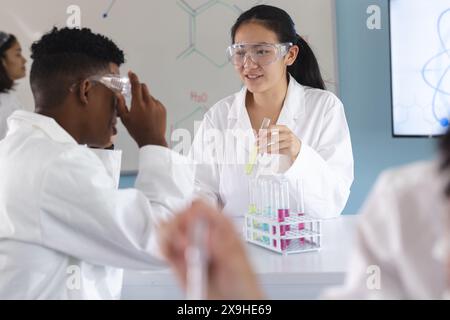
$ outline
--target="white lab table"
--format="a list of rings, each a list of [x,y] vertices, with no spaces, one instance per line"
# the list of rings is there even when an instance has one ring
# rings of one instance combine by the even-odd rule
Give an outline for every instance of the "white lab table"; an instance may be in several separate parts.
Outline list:
[[[357,217],[349,215],[322,222],[322,249],[317,252],[306,253],[283,256],[279,254],[247,243],[247,250],[254,268],[267,295],[271,299],[317,299],[323,290],[331,286],[337,286],[343,283],[348,265],[348,261],[354,241],[354,234]],[[147,272],[125,271],[122,299],[157,299],[164,300],[183,299],[184,297],[172,272],[167,270]]]

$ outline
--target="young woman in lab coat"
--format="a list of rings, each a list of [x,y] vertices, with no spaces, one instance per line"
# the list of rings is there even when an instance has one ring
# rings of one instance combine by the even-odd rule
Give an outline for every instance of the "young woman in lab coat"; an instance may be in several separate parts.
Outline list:
[[[297,186],[303,184],[305,212],[321,218],[332,218],[340,215],[346,204],[353,179],[353,160],[350,136],[342,102],[333,94],[325,90],[317,61],[309,45],[297,34],[293,20],[284,10],[261,4],[240,15],[232,29],[232,45],[228,50],[230,59],[245,86],[241,91],[218,102],[205,116],[191,149],[191,154],[197,165],[196,184],[199,196],[223,207],[225,212],[234,216],[242,216],[247,212],[249,203],[248,191],[249,177],[245,171],[253,145],[258,144],[261,153],[266,149],[270,163],[270,173],[283,173],[290,183],[291,195],[291,208],[299,207],[301,201]],[[260,132],[258,142],[253,132],[258,131],[264,118],[269,118],[272,124],[267,132]],[[222,141],[217,142],[217,133],[221,133]]]
[[[1,61],[0,66],[0,140],[2,140],[6,134],[7,128],[7,119],[13,112],[22,108],[17,98],[11,91],[16,81],[25,77],[26,73],[26,60],[22,55],[21,47],[15,36],[4,32],[0,31],[0,57]]]

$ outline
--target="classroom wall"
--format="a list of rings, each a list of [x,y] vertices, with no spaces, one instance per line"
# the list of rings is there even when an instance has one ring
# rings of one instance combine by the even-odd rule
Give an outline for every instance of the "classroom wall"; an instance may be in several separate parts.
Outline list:
[[[388,0],[336,0],[337,39],[340,95],[345,107],[353,142],[355,165],[355,179],[349,201],[344,213],[349,214],[357,213],[380,172],[387,168],[404,164],[412,161],[433,158],[436,140],[432,139],[408,138],[392,138],[391,121],[390,65],[388,14]],[[382,13],[382,30],[369,30],[366,23],[369,15],[365,12],[370,5],[379,5]],[[134,184],[135,176],[123,176],[121,180],[121,187],[129,187]]]
[[[352,214],[357,212],[380,172],[386,168],[400,165],[413,161],[431,158],[435,150],[436,139],[407,138],[392,138],[391,121],[390,66],[388,0],[336,0],[338,56],[340,87],[340,96],[345,106],[353,143],[355,163],[355,180],[352,191],[345,213]],[[366,12],[369,5],[380,5],[382,14],[382,30],[369,30],[366,23],[368,16]]]

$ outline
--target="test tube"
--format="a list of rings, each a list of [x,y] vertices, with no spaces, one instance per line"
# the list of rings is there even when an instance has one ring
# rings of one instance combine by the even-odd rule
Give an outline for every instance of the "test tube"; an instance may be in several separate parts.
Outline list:
[[[301,179],[298,179],[296,183],[298,185],[296,186],[297,192],[297,198],[298,196],[297,204],[297,208],[298,216],[304,216],[305,210],[304,204],[304,200],[303,183]],[[304,223],[300,223],[298,226],[300,232],[301,231],[305,229],[305,227]]]
[[[287,218],[289,217],[291,213],[291,209],[290,194],[289,195],[290,190],[289,185],[289,181],[285,178],[283,178],[283,183],[286,200],[285,211],[285,215]],[[291,225],[287,225],[286,228],[286,232],[292,231],[291,230]],[[286,239],[286,244],[288,247],[291,243],[291,240],[289,239],[287,241]]]
[[[260,179],[261,189],[261,216],[264,216],[267,204],[266,191],[266,183],[265,179],[261,177]]]
[[[289,218],[290,214],[290,204],[289,185],[289,181],[283,177],[281,181],[282,181],[283,194],[284,202],[285,202],[283,207],[285,216],[287,218]],[[286,225],[285,228],[285,233],[290,231],[291,230],[291,226],[290,225]],[[286,240],[286,245],[289,246],[291,241],[292,240]]]
[[[282,238],[281,243],[281,249],[282,251],[286,251],[287,249],[288,243],[287,245],[287,240],[283,240]]]
[[[268,178],[267,177],[266,183],[267,183],[266,187],[267,193],[267,202],[266,215],[265,213],[266,218],[270,219],[272,214],[273,206],[272,200],[273,192],[272,183],[270,179]],[[267,222],[264,227],[266,232],[270,232],[270,226]]]
[[[256,217],[259,216],[260,212],[259,208],[260,206],[260,202],[259,189],[260,189],[259,185],[259,181],[256,179],[252,179],[249,181],[253,181],[251,184],[253,188],[253,194],[252,196],[254,197],[255,205],[255,218],[252,219],[251,223],[253,228],[257,228],[258,227],[257,223],[257,219]]]
[[[271,220],[274,221],[278,221],[278,217],[277,213],[280,207],[279,204],[279,186],[277,181],[273,181],[272,185],[273,191],[273,198],[272,211]],[[273,225],[272,228],[272,232],[274,236],[276,233],[276,225]],[[274,247],[276,247],[276,242],[274,239]]]
[[[279,197],[278,216],[278,222],[284,222],[285,220],[285,199],[284,195],[282,182],[278,181],[279,185]]]
[[[278,178],[276,181],[276,183],[278,191],[278,196],[279,196],[278,200],[277,213],[277,217],[278,223],[280,223],[279,227],[281,236],[285,236],[285,228],[283,224],[280,224],[285,221],[284,202],[283,191],[282,184]]]
[[[249,182],[249,214],[253,215],[256,214],[256,209],[255,186],[255,179],[250,179]]]
[[[303,184],[303,180],[302,179],[298,179],[296,183],[297,184],[296,188],[298,200],[297,203],[297,213],[300,215],[304,215],[305,213],[304,194]]]
[[[271,188],[271,181],[268,177],[265,181],[265,196],[266,200],[265,215],[266,217],[270,217],[272,209],[271,204],[271,192],[270,194]]]
[[[259,179],[257,179],[255,183],[256,191],[257,212],[257,214],[258,216],[262,214],[262,181]]]
[[[255,168],[258,164],[258,148],[256,144],[255,144],[251,150],[249,162],[247,163],[245,167],[245,171],[248,176],[252,175]],[[262,124],[260,128],[260,131],[267,130],[269,129],[271,121],[269,118],[264,118]],[[257,133],[260,134],[260,132]]]
[[[283,178],[282,180],[283,190],[284,205],[283,207],[285,215],[285,217],[289,217],[290,215],[290,207],[289,188],[289,184],[288,180]]]
[[[268,178],[267,178],[266,182],[267,182],[266,188],[267,192],[267,205],[265,215],[269,220],[271,220],[273,216],[274,206],[274,188],[272,179]],[[270,232],[270,227],[269,223],[264,224],[264,228],[266,232]]]
[[[266,214],[269,219],[272,215],[273,209],[273,183],[272,179],[268,179],[267,181],[268,197],[268,205]]]

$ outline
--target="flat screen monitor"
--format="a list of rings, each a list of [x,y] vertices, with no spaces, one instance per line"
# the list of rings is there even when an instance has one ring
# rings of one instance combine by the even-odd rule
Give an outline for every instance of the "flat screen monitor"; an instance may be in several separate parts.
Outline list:
[[[390,24],[392,92],[392,109],[393,133],[394,137],[431,137],[443,135],[449,128],[450,120],[450,0],[391,0],[389,8]]]

